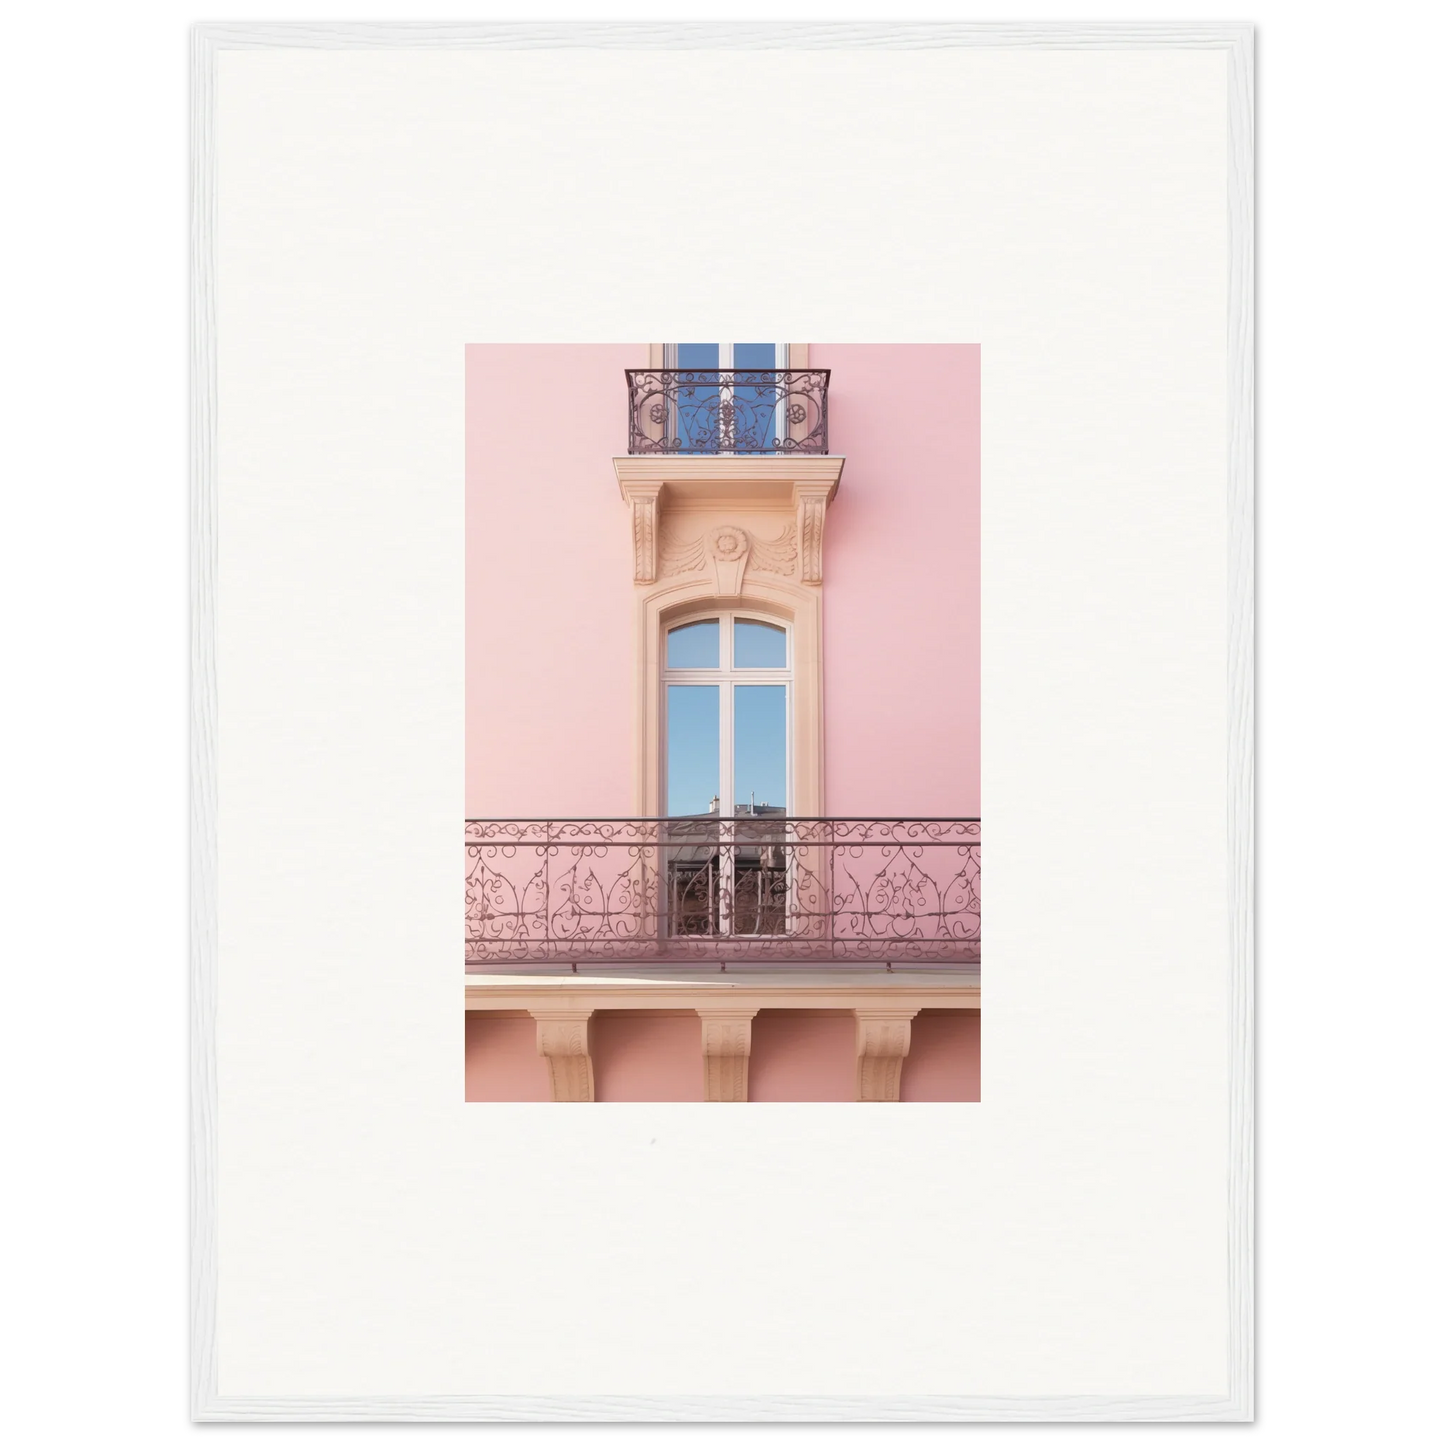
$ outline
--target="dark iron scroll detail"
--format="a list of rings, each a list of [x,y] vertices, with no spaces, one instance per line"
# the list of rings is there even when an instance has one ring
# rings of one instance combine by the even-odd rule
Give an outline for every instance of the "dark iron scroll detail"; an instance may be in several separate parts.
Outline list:
[[[826,454],[828,450],[828,370],[722,370],[632,369],[626,371],[629,393],[629,454],[756,455]]]

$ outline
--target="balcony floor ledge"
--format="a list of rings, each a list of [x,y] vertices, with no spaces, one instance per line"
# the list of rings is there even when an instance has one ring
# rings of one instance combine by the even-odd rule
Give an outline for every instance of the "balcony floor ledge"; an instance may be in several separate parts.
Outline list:
[[[796,505],[798,487],[825,488],[828,500],[835,494],[847,459],[843,454],[728,455],[666,454],[615,456],[612,463],[622,495],[629,500],[635,488],[663,493],[664,504],[683,500],[725,502],[774,499]]]
[[[524,1009],[530,1002],[570,1006],[581,1001],[594,1008],[669,1008],[733,1004],[772,1008],[846,1008],[886,1001],[919,1008],[979,1008],[981,978],[977,967],[942,971],[765,971],[716,973],[676,970],[535,974],[467,974],[464,982],[467,1009]]]

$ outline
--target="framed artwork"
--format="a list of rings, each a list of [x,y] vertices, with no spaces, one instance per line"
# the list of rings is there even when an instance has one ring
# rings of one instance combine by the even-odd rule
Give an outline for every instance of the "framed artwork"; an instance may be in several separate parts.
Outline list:
[[[214,25],[194,31],[193,1415],[199,1420],[1247,1420],[1252,1418],[1252,32],[1244,25]]]

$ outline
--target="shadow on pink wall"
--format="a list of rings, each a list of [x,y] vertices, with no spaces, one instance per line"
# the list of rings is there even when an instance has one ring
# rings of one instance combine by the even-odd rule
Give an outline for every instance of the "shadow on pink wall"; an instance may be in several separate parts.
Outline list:
[[[981,1097],[980,1012],[926,1011],[916,1016],[912,1023],[910,1051],[903,1068],[900,1093],[903,1102],[979,1102]]]
[[[470,1010],[466,1016],[465,1095],[467,1102],[549,1102],[551,1097],[548,1070],[545,1062],[536,1049],[536,1025],[531,1017],[497,1016]]]
[[[596,1094],[598,1102],[702,1102],[704,1098],[700,1019],[695,1012],[673,1014],[668,1012],[634,1013],[610,1011],[593,1014],[591,1038]]]
[[[851,1012],[762,1010],[754,1020],[749,1076],[749,1099],[753,1102],[846,1102],[854,1100],[856,1071],[854,1041],[855,1025]]]

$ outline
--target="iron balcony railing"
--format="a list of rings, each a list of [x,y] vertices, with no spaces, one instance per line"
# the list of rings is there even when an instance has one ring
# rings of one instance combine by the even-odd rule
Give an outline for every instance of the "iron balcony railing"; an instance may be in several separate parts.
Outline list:
[[[731,964],[824,964],[836,967],[953,967],[978,963],[980,956],[980,820],[805,818],[745,814],[737,817],[515,820],[469,820],[466,824],[466,966],[477,971],[496,965],[548,964],[579,969],[616,963],[695,964],[725,969]]]
[[[626,371],[629,394],[629,450],[630,454],[723,455],[827,454],[829,370],[702,370],[650,369]]]

